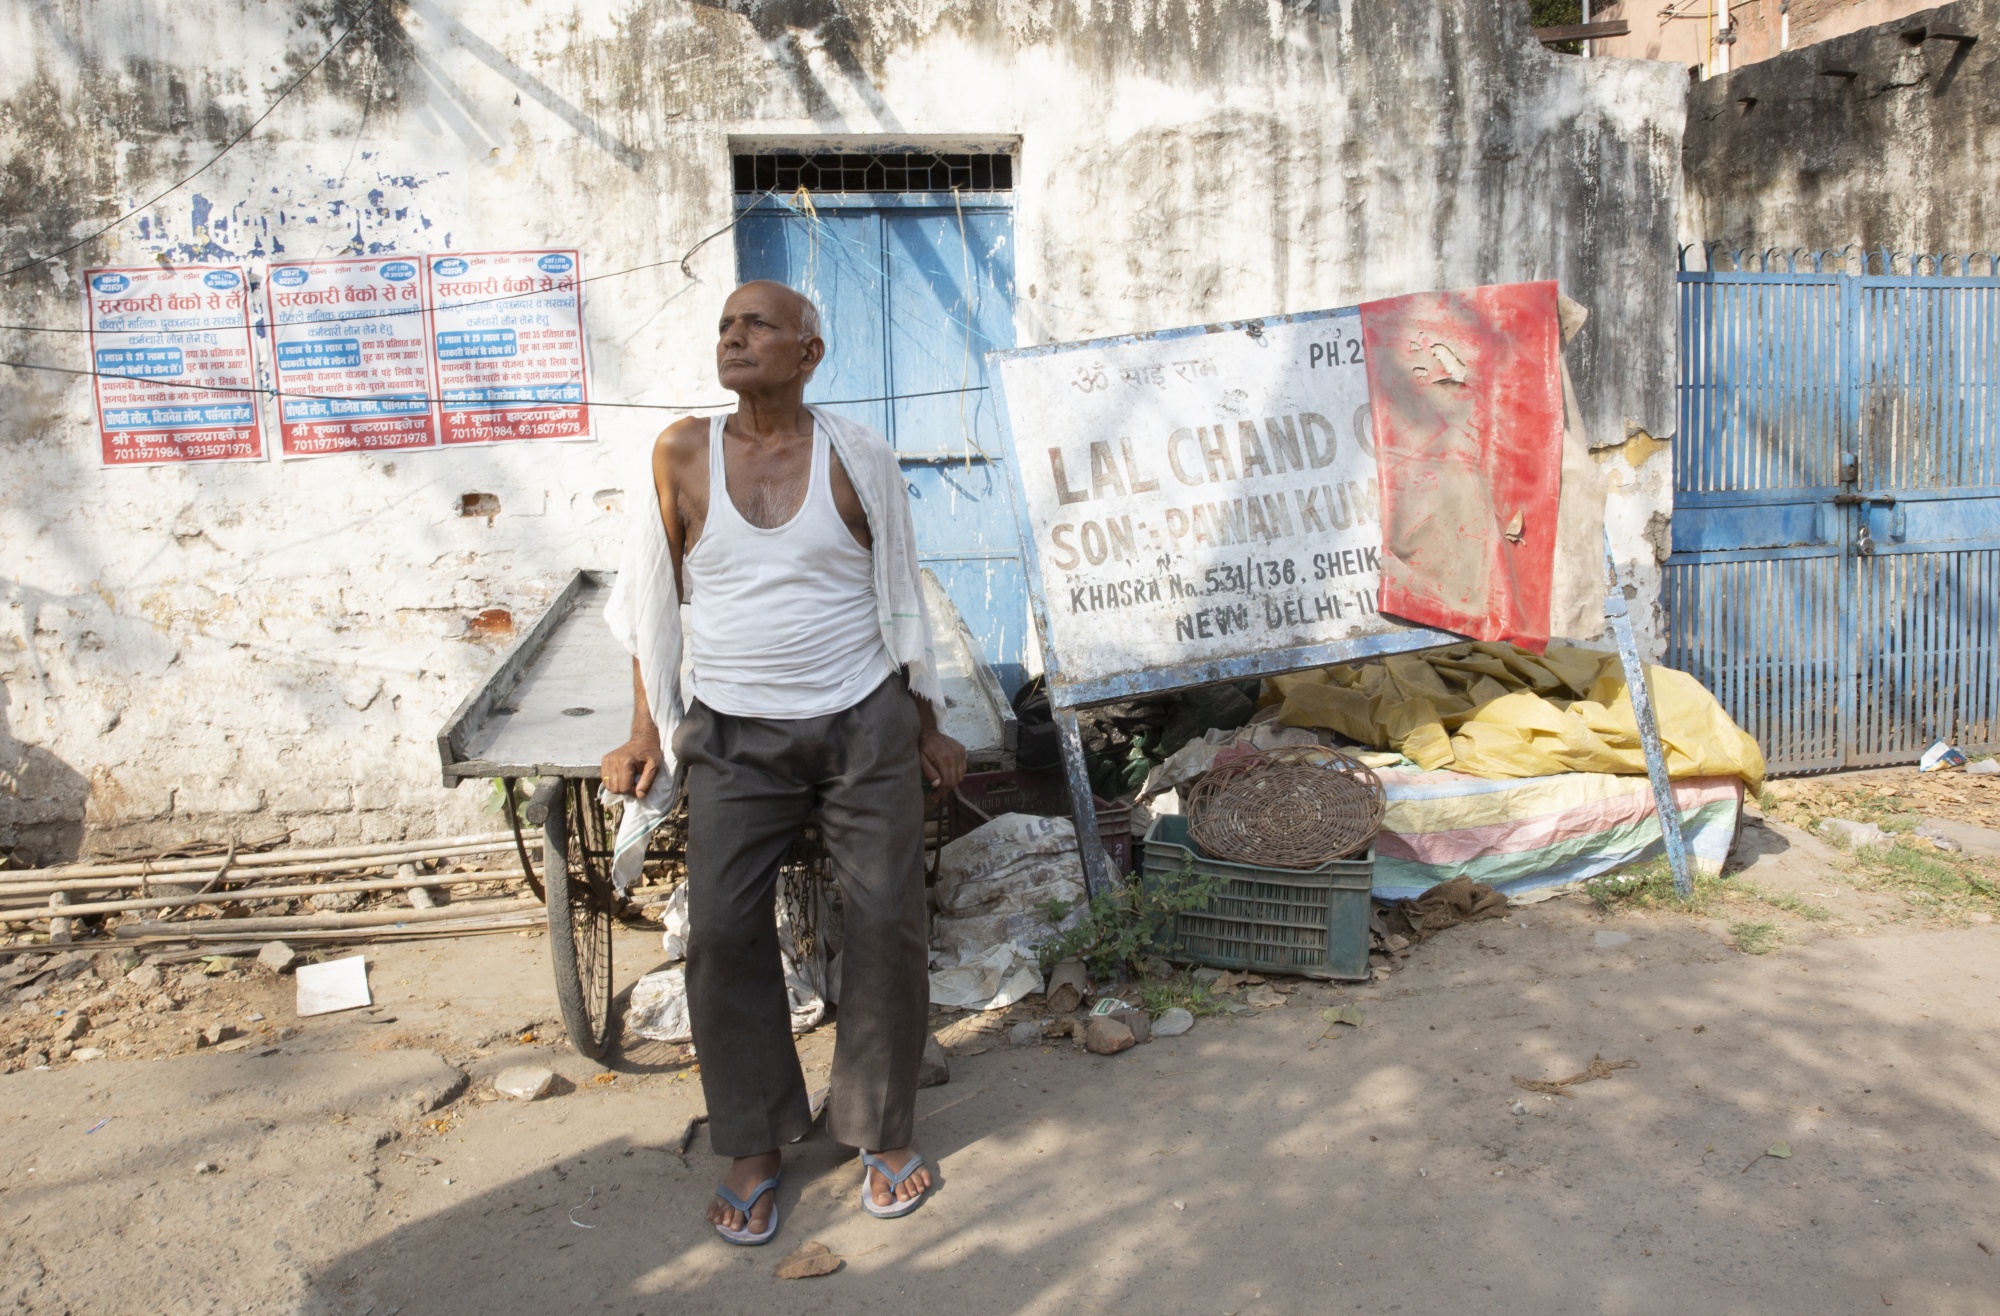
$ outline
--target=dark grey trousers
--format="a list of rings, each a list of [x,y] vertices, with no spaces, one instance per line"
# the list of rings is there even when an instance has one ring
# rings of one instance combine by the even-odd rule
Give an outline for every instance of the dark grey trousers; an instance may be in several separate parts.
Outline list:
[[[803,1135],[811,1125],[809,1103],[792,1036],[774,915],[775,886],[781,860],[815,808],[843,899],[841,979],[827,1128],[837,1142],[870,1150],[907,1146],[913,1138],[914,1099],[928,1018],[928,957],[922,843],[924,800],[915,705],[899,675],[844,712],[798,721],[736,717],[693,704],[672,738],[688,796],[689,931],[686,978],[691,1020],[715,1153],[734,1157],[768,1152]]]

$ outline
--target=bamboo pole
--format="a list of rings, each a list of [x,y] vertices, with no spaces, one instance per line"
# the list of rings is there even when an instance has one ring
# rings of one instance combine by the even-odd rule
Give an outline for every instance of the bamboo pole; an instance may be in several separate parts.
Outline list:
[[[430,852],[467,847],[480,849],[513,848],[511,831],[371,845],[237,854],[233,866],[243,868],[311,861],[318,862],[355,859],[388,862],[407,861],[414,857],[429,857]],[[207,873],[218,867],[222,855],[201,858],[95,864],[81,863],[0,873],[0,883],[60,877],[150,877],[178,873]]]
[[[0,909],[0,922],[30,922],[56,915],[71,918],[93,915],[189,907],[206,904],[251,903],[324,894],[362,893],[464,885],[489,882],[522,882],[520,873],[433,874],[330,882],[310,885],[262,887],[251,886],[214,891],[166,896],[133,898],[93,903],[54,905],[55,892],[50,906],[32,906]]]
[[[427,910],[402,909],[219,920],[209,920],[204,924],[151,922],[123,925],[116,930],[119,940],[153,937],[185,940],[199,928],[213,929],[210,935],[239,937],[332,928],[353,929],[439,922],[490,914],[508,914],[541,909],[541,903],[530,898],[514,900],[499,899],[469,902]]]
[[[306,929],[285,931],[282,936],[289,943],[337,942],[356,943],[388,939],[420,939],[530,930],[546,925],[546,910],[534,909],[512,914],[488,915],[459,922],[445,921],[412,927],[393,925],[347,929]],[[171,935],[152,935],[121,939],[119,945],[183,945],[192,941],[213,948],[215,953],[250,955],[256,953],[273,938],[269,935],[243,940],[224,923],[212,921],[206,925],[193,925]]]
[[[144,889],[143,879],[72,877],[42,881],[0,882],[0,902],[12,896],[47,895],[58,891],[69,892]],[[309,877],[346,867],[384,867],[413,860],[394,857],[350,864],[302,863],[289,865],[246,868],[239,858],[226,875],[236,880],[288,877]],[[467,859],[512,848],[511,837],[505,846],[495,844],[468,848],[461,853],[420,856],[416,858]],[[188,885],[198,874],[179,875],[178,885]],[[440,879],[454,876],[449,874],[432,874]],[[216,875],[211,873],[208,880],[213,881]]]

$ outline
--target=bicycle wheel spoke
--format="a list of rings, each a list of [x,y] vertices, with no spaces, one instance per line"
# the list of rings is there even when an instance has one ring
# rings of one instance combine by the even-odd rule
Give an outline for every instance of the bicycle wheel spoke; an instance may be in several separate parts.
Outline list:
[[[572,829],[569,850],[572,881],[570,888],[571,929],[584,1005],[589,1014],[592,1044],[601,1045],[609,1036],[611,1008],[611,882],[602,858],[606,840],[604,821],[585,783],[579,781],[572,786],[575,823]]]

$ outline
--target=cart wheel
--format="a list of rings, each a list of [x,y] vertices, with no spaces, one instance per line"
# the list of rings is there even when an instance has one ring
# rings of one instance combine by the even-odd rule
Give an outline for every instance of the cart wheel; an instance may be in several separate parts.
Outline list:
[[[560,1012],[573,1045],[582,1055],[596,1060],[606,1052],[611,1038],[613,1008],[612,971],[612,932],[617,901],[606,865],[586,853],[589,821],[576,783],[567,783],[544,823],[545,865],[550,948]]]

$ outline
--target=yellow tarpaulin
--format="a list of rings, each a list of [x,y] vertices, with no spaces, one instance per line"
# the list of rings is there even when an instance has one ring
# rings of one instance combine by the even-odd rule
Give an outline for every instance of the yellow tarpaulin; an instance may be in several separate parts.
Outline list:
[[[1542,777],[1567,772],[1642,774],[1647,770],[1619,655],[1581,648],[1553,648],[1538,656],[1505,644],[1473,643],[1275,678],[1266,683],[1264,703],[1282,702],[1281,721],[1289,725],[1328,728],[1357,743],[1399,751],[1426,769],[1446,768],[1486,778]],[[1766,766],[1760,749],[1698,682],[1684,672],[1649,664],[1645,672],[1672,779],[1736,775],[1754,794],[1760,787]]]

